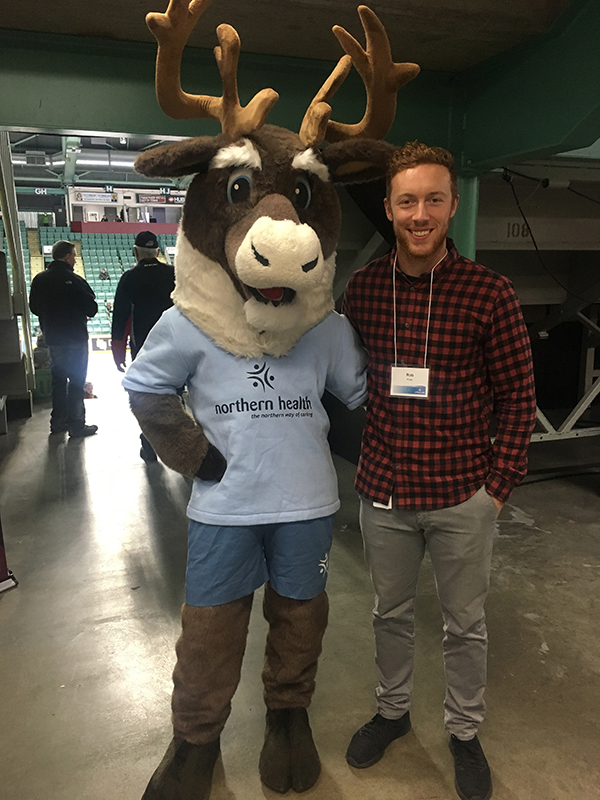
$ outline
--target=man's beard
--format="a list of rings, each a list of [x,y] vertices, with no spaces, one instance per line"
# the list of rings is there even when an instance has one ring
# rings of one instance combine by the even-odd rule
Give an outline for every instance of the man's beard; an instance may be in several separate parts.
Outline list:
[[[445,242],[449,228],[449,223],[435,234],[435,238],[431,239],[426,249],[420,248],[410,240],[408,232],[402,228],[394,226],[394,230],[398,249],[406,255],[412,258],[421,259],[425,259],[429,258],[439,250]]]

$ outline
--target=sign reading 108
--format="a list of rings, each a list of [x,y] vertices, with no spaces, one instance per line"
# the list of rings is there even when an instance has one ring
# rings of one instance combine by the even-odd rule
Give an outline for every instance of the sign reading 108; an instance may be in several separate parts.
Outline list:
[[[507,222],[507,238],[512,239],[516,238],[523,239],[530,238],[529,229],[526,223],[514,222]]]

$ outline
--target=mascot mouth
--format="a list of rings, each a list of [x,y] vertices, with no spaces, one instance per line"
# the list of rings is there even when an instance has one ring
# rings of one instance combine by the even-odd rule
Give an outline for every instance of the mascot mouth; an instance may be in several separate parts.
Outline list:
[[[292,303],[296,296],[296,291],[287,287],[256,288],[251,286],[246,286],[251,295],[257,300],[264,304],[270,304],[275,307]]]

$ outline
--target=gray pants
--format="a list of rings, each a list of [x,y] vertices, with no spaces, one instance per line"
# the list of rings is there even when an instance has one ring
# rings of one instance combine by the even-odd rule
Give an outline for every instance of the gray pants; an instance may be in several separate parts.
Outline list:
[[[400,718],[410,706],[413,680],[414,643],[414,607],[418,575],[426,547],[430,552],[444,623],[443,651],[446,679],[445,730],[465,740],[476,734],[485,712],[484,694],[487,666],[487,634],[485,622],[484,603],[488,592],[493,538],[498,511],[491,497],[482,486],[469,500],[456,506],[432,511],[408,511],[400,509],[380,509],[361,497],[360,520],[367,560],[376,593],[376,602],[373,614],[379,684],[377,691],[379,713],[386,718]]]

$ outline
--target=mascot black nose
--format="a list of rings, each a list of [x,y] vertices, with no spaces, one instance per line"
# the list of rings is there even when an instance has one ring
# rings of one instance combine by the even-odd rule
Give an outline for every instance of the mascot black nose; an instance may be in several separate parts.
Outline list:
[[[303,265],[302,266],[302,270],[306,273],[310,271],[316,267],[318,262],[318,257],[313,260]]]

